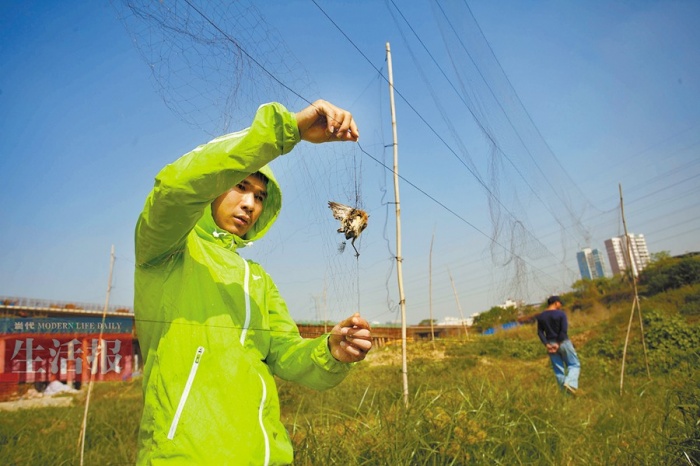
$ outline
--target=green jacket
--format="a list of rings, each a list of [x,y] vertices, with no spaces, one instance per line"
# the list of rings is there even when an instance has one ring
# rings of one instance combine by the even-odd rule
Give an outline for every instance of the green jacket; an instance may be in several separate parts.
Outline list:
[[[144,359],[144,409],[140,427],[138,464],[201,465],[290,464],[293,459],[292,444],[280,419],[279,403],[274,376],[320,390],[333,387],[345,378],[351,365],[337,362],[330,353],[326,335],[315,339],[302,339],[273,281],[259,264],[241,258],[236,249],[262,237],[274,222],[281,208],[281,191],[267,163],[290,150],[301,140],[294,115],[279,104],[261,105],[250,128],[214,140],[192,151],[160,171],[136,227],[135,317],[139,341]],[[257,170],[269,177],[262,215],[243,239],[218,228],[212,217],[210,203],[217,197]]]

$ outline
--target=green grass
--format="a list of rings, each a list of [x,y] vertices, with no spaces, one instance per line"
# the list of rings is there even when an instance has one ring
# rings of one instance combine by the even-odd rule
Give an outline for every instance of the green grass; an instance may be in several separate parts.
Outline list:
[[[84,410],[84,392],[71,407],[59,408],[39,408],[28,410],[0,412],[0,465],[74,465],[80,463],[79,439]],[[88,420],[84,463],[88,465],[114,465],[133,464],[135,459],[136,438],[142,405],[141,381],[135,380],[131,382],[115,383],[107,382],[94,385]]]
[[[664,347],[664,367],[653,367],[651,380],[646,375],[638,335],[631,341],[624,391],[620,396],[620,353],[629,309],[613,313],[606,311],[595,317],[588,315],[572,315],[572,336],[582,359],[581,396],[574,398],[558,391],[549,362],[530,326],[488,337],[472,336],[470,340],[409,344],[409,407],[403,406],[400,347],[376,348],[338,388],[319,393],[288,382],[279,382],[282,416],[295,445],[296,465],[463,465],[467,464],[526,465],[667,465],[700,464],[700,367],[696,353],[676,353]],[[71,465],[79,463],[78,440],[83,410],[80,400],[76,406],[0,413],[0,465]],[[134,464],[137,429],[142,405],[140,380],[121,383],[103,383],[95,385],[88,426],[85,464],[93,465]],[[650,360],[657,360],[659,355],[651,351]]]
[[[344,463],[353,465],[394,464],[430,465],[485,464],[587,465],[596,464],[688,464],[685,453],[696,462],[700,459],[700,430],[698,426],[698,373],[684,379],[679,376],[652,378],[634,376],[626,378],[625,395],[619,396],[619,374],[606,375],[594,362],[583,360],[582,395],[576,399],[559,392],[546,359],[515,359],[505,355],[498,357],[471,356],[473,349],[463,348],[459,356],[428,365],[420,364],[409,373],[410,407],[404,410],[398,368],[367,366],[356,372],[336,390],[320,395],[289,384],[281,387],[286,399],[297,404],[285,403],[285,418],[297,447],[296,462],[301,465]],[[476,341],[465,346],[492,348],[494,341]],[[459,363],[464,358],[478,359],[472,364]],[[413,345],[412,352],[421,352],[421,345]],[[509,345],[503,345],[505,354],[510,352]]]

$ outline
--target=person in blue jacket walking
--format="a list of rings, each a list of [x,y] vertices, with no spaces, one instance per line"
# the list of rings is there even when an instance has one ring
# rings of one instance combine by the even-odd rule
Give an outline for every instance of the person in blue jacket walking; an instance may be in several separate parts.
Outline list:
[[[566,313],[562,309],[562,302],[559,296],[550,296],[547,301],[548,308],[537,316],[537,329],[539,337],[547,350],[556,379],[560,387],[575,396],[579,387],[580,363],[576,351],[568,336],[568,322]]]

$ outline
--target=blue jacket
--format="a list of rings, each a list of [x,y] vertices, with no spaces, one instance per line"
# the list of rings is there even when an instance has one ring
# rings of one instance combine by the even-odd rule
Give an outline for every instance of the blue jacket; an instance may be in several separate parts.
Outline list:
[[[538,334],[543,344],[547,344],[549,342],[554,342],[561,343],[569,338],[567,333],[568,329],[568,322],[566,314],[561,310],[545,310],[537,316],[538,330]]]

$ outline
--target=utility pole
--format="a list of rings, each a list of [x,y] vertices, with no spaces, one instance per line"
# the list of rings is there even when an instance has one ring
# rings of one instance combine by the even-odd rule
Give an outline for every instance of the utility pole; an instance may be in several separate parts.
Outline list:
[[[390,48],[389,42],[386,42],[387,64],[389,83],[393,140],[393,166],[396,221],[396,235],[397,273],[402,323],[402,368],[404,404],[408,408],[408,389],[407,366],[407,340],[406,317],[405,301],[402,277],[401,233],[398,166],[398,148],[393,79],[392,64]]]

